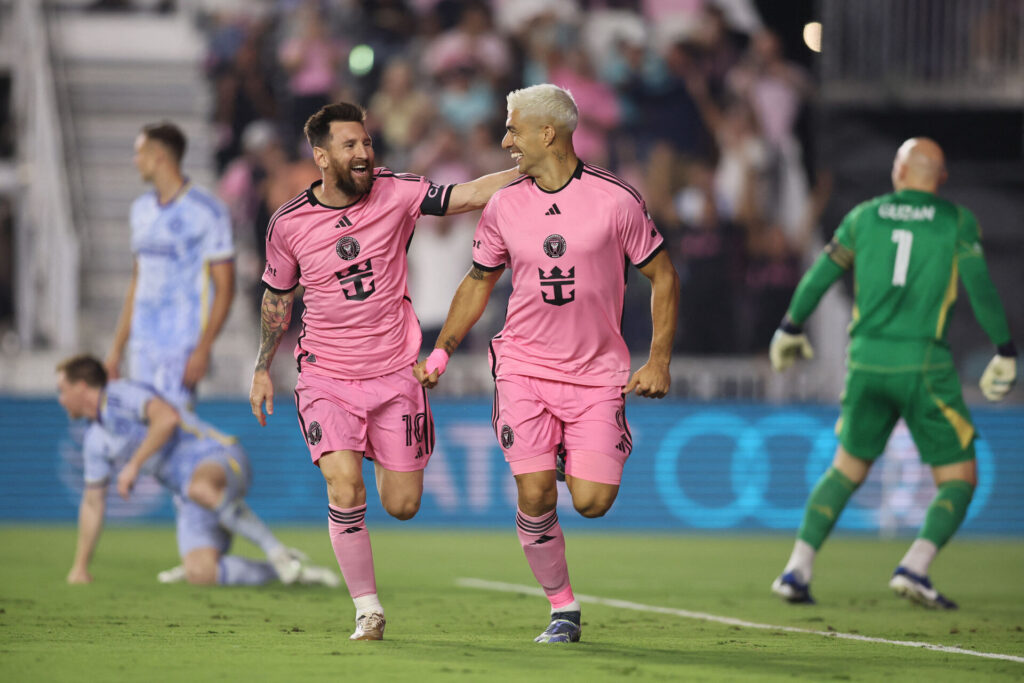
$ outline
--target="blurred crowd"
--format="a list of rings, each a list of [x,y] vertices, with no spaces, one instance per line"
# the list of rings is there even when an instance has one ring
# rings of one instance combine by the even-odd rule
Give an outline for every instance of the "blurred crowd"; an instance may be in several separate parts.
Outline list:
[[[425,175],[440,183],[457,183],[513,165],[501,147],[508,90],[546,81],[570,89],[581,111],[574,144],[581,159],[608,168],[639,189],[665,238],[683,283],[676,352],[695,354],[751,353],[765,349],[801,273],[828,188],[827,174],[814,171],[805,129],[814,86],[809,74],[784,56],[778,36],[762,25],[752,0],[322,0],[279,0],[203,16],[209,47],[206,70],[216,95],[218,193],[232,206],[240,247],[252,247],[250,274],[255,297],[262,268],[263,232],[275,208],[319,178],[301,129],[307,117],[326,103],[344,99],[366,105],[379,165]],[[477,214],[421,219],[410,252],[410,287],[427,344],[432,344],[456,287],[470,265],[470,242]],[[624,325],[626,340],[640,351],[650,335],[647,291],[631,286]],[[466,343],[482,349],[486,331]]]

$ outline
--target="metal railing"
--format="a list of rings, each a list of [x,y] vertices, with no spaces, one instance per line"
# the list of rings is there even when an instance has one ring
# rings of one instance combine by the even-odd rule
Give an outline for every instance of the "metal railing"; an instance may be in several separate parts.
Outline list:
[[[24,186],[18,195],[15,222],[15,294],[16,328],[23,347],[29,349],[43,348],[76,349],[78,342],[79,269],[79,240],[73,221],[61,123],[43,5],[35,0],[14,0],[16,52],[19,56],[14,73],[14,115],[19,137],[17,152],[19,175]]]
[[[1008,0],[818,0],[823,32],[821,63],[822,94],[827,101],[864,104],[952,105],[974,107],[1019,106],[1024,103],[1024,1]]]

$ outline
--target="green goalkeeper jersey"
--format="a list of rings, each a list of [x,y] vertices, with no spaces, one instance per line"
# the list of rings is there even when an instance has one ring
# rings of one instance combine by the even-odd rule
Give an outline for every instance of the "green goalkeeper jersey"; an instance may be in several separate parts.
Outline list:
[[[928,192],[906,189],[861,203],[846,215],[822,256],[805,275],[795,293],[788,315],[798,325],[808,317],[827,288],[847,269],[853,267],[855,292],[851,327],[850,366],[866,369],[909,370],[948,366],[952,363],[946,337],[952,309],[957,297],[958,279],[962,279],[979,322],[996,346],[1010,341],[1006,318],[983,257],[977,220],[969,210]]]

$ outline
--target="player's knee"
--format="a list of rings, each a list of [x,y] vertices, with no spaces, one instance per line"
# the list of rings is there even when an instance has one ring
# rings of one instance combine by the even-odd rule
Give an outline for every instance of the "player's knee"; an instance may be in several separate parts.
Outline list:
[[[408,520],[414,517],[417,513],[420,507],[420,499],[406,498],[408,499],[391,500],[383,501],[383,505],[388,514],[402,521]]]
[[[210,509],[217,507],[223,494],[223,489],[218,489],[209,482],[204,480],[192,480],[188,486],[187,493],[189,499],[201,506]]]
[[[213,562],[198,562],[185,562],[185,569],[186,579],[189,584],[196,585],[212,585],[217,583],[217,564]]]
[[[596,518],[604,516],[611,507],[611,501],[606,501],[592,499],[584,501],[574,500],[574,506],[578,513],[587,518]]]
[[[362,504],[365,500],[365,486],[361,480],[353,480],[338,476],[330,477],[325,476],[328,492],[328,496],[330,503],[338,507],[347,508]]]
[[[524,512],[531,515],[538,515],[546,513],[555,507],[557,503],[557,488],[520,488],[518,499],[519,508]]]

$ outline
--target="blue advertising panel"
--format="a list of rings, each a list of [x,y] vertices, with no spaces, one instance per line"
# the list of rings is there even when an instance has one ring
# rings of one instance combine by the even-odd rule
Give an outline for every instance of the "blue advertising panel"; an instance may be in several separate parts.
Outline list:
[[[574,513],[565,490],[560,497],[563,524],[598,529],[703,530],[796,530],[807,494],[831,460],[837,443],[832,429],[838,412],[836,406],[658,402],[629,398],[627,412],[635,447],[627,465],[618,499],[610,513],[599,521],[584,520]],[[516,490],[491,428],[489,400],[437,400],[432,404],[438,442],[426,472],[423,505],[414,523],[453,527],[512,526]],[[82,487],[81,454],[76,433],[55,401],[0,398],[0,521],[70,521],[75,520]],[[200,403],[199,414],[225,432],[237,435],[251,457],[254,473],[249,503],[267,522],[322,523],[326,520],[325,484],[310,460],[298,426],[294,406],[284,399],[265,428],[259,428],[244,401],[212,401]],[[965,533],[1024,534],[1024,409],[976,407],[972,413],[981,437],[977,442],[979,482],[964,528]],[[885,454],[847,508],[839,523],[839,529],[896,533],[917,529],[935,489],[928,469],[919,463],[915,446],[901,422],[893,434]],[[143,481],[127,503],[111,494],[108,517],[144,520],[170,520],[174,512],[166,495],[153,481]],[[376,522],[388,521],[373,493],[371,464],[364,466],[370,493],[369,517]]]

